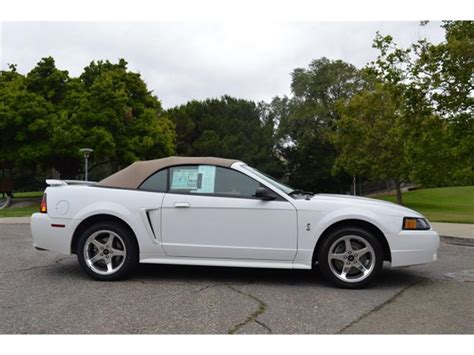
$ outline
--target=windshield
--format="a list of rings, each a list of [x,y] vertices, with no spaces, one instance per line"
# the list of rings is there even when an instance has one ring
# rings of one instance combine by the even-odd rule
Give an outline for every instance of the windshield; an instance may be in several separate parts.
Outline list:
[[[289,194],[293,191],[295,190],[295,189],[280,182],[279,182],[272,177],[259,171],[258,170],[247,165],[242,166],[247,170],[248,170],[255,174],[267,182],[274,187],[287,194]]]

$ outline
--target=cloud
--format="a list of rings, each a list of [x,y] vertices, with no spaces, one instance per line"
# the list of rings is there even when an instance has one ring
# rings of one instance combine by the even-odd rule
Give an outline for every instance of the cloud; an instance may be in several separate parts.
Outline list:
[[[140,72],[150,88],[161,100],[165,107],[171,107],[195,99],[221,96],[225,94],[258,101],[290,93],[290,74],[294,68],[306,66],[313,59],[325,56],[331,59],[341,59],[360,67],[376,57],[376,51],[370,47],[376,31],[391,35],[403,46],[425,37],[434,42],[443,40],[443,31],[436,21],[421,29],[416,22],[351,22],[281,23],[234,23],[122,22],[101,23],[95,22],[3,22],[1,34],[1,68],[5,69],[8,63],[17,63],[19,72],[27,73],[44,56],[54,56],[58,67],[77,77],[92,60],[107,59],[114,61],[125,57],[131,70]]]

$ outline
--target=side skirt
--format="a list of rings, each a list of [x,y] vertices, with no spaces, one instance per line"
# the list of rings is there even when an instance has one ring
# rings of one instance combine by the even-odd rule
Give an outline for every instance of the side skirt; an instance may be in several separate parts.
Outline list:
[[[297,264],[290,262],[286,262],[262,260],[252,260],[244,259],[240,260],[238,259],[228,260],[200,258],[168,258],[170,257],[158,258],[142,258],[139,263],[156,264],[190,265],[207,266],[238,267],[251,268],[265,268],[288,269],[311,269],[311,265],[301,264]]]

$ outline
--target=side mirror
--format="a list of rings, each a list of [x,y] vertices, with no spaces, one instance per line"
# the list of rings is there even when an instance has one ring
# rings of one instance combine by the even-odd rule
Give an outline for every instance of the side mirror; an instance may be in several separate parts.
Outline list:
[[[268,201],[269,200],[274,200],[276,197],[274,192],[265,187],[261,186],[257,188],[255,195],[255,197]]]

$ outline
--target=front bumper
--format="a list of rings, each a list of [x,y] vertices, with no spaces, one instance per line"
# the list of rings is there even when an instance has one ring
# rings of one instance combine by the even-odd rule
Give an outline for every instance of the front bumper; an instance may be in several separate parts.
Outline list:
[[[70,219],[51,218],[45,213],[36,213],[31,216],[30,226],[33,239],[33,246],[38,249],[43,250],[48,250],[70,255],[71,253],[71,245],[74,232],[78,224],[76,220]]]
[[[397,234],[388,234],[387,237],[391,252],[391,267],[399,267],[423,264],[433,262],[437,260],[437,252],[440,242],[439,234],[433,230],[424,231],[420,230],[404,230]]]

